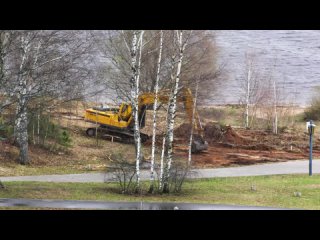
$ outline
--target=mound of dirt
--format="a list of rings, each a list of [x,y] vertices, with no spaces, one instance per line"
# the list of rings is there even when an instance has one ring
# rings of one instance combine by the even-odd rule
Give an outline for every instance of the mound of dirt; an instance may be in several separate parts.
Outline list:
[[[174,137],[176,137],[186,139],[190,138],[191,130],[191,124],[188,123],[184,123],[182,124],[178,127],[174,129]]]
[[[221,140],[223,136],[223,131],[220,125],[215,123],[208,123],[208,124],[204,126],[204,138],[209,142],[216,142],[221,141]],[[174,136],[175,138],[188,139],[190,138],[191,130],[191,124],[187,123],[184,123],[174,129]]]
[[[239,145],[245,145],[249,143],[247,139],[241,136],[230,126],[223,127],[219,124],[212,122],[208,122],[204,127],[204,139],[210,143],[220,142]],[[177,127],[174,131],[174,136],[178,138],[189,139],[191,131],[191,125],[188,123],[184,123]]]
[[[219,124],[215,123],[207,123],[204,127],[204,137],[207,142],[208,140],[208,143],[218,142],[221,141],[224,135],[223,129],[222,128]]]
[[[222,142],[227,143],[235,144],[240,145],[245,145],[249,143],[248,140],[241,136],[235,131],[234,130],[231,126],[227,126],[225,129],[222,139]]]

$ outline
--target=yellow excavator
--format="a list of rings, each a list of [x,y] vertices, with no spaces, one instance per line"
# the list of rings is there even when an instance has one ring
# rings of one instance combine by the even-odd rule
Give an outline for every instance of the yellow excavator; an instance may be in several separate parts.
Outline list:
[[[134,121],[131,104],[123,102],[119,108],[90,108],[85,110],[85,120],[92,123],[98,124],[99,128],[88,128],[86,132],[88,136],[95,136],[97,131],[105,136],[117,141],[128,143],[134,143],[134,133],[133,129],[134,125]],[[203,138],[203,128],[198,114],[195,110],[194,123],[194,130],[192,148],[192,153],[200,152],[208,148],[208,143]],[[138,117],[141,129],[145,126],[146,107],[155,103],[155,93],[141,93],[138,98]],[[192,120],[194,101],[191,90],[188,88],[182,88],[177,97],[177,102],[184,102],[184,107],[189,119],[189,121],[192,125]],[[158,92],[158,102],[163,103],[168,103],[169,99],[169,90],[163,90]],[[146,134],[140,132],[141,142],[145,142],[150,137]]]

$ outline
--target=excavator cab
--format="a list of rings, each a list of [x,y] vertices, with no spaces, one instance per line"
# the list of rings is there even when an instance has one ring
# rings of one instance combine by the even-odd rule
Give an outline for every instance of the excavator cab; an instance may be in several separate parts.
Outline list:
[[[126,103],[122,103],[120,106],[118,114],[118,121],[124,121],[128,122],[132,116],[132,108],[131,104]],[[138,108],[140,108],[139,113],[139,120],[140,126],[141,128],[145,127],[145,121],[146,109],[146,105],[143,105]],[[129,126],[133,127],[134,120],[133,122],[132,120],[132,124]]]
[[[118,114],[118,117],[119,121],[128,121],[130,119],[132,112],[132,108],[130,104],[126,103],[122,103],[120,106]]]

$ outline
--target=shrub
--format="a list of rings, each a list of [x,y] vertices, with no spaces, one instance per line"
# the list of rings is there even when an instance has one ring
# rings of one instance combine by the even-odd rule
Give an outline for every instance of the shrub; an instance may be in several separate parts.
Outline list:
[[[113,180],[114,180],[119,183],[120,192],[124,194],[131,194],[137,192],[136,170],[135,163],[130,163],[132,162],[127,161],[121,153],[117,153],[119,154],[111,154],[110,158],[109,156],[110,162],[109,168],[111,169],[113,176]]]
[[[29,117],[29,122],[28,127],[29,137],[33,140],[34,144],[37,144],[44,147],[48,147],[46,141],[48,139],[50,139],[51,145],[53,142],[53,148],[57,148],[56,144],[58,144],[64,147],[70,147],[72,142],[71,136],[70,135],[67,130],[61,128],[59,125],[52,122],[49,115],[41,114],[39,116],[39,120],[37,114],[31,113]],[[38,134],[38,127],[39,129],[39,137]]]
[[[71,139],[70,135],[66,130],[62,130],[59,135],[58,139],[58,143],[63,146],[66,147],[70,147],[71,145],[72,140]]]
[[[313,120],[320,120],[320,99],[315,99],[312,101],[312,105],[304,111],[304,120],[308,120],[312,119]]]
[[[1,141],[5,140],[4,136],[5,126],[0,124],[0,141]]]
[[[5,139],[11,138],[11,137],[13,134],[13,125],[12,127],[9,123],[5,123],[5,121],[0,116],[0,141],[7,140]]]
[[[188,166],[184,164],[182,164],[178,162],[174,162],[170,170],[169,181],[169,188],[171,193],[179,193],[182,191],[182,187],[188,175],[189,176],[190,174],[190,170]]]
[[[158,179],[158,185],[163,187],[160,188],[162,189],[159,189],[159,193],[174,193],[172,194],[180,193],[182,192],[182,188],[187,178],[192,176],[196,174],[195,172],[191,170],[190,166],[184,161],[181,161],[181,159],[175,159],[177,160],[173,161],[171,166],[168,180],[168,184],[166,189],[164,189],[164,186],[163,181],[160,185],[160,179]],[[161,174],[157,173],[158,177],[159,176]]]
[[[311,106],[304,111],[304,120],[320,120],[320,99],[319,95],[320,91],[320,87],[318,87],[316,91],[317,95],[313,98],[311,102]]]

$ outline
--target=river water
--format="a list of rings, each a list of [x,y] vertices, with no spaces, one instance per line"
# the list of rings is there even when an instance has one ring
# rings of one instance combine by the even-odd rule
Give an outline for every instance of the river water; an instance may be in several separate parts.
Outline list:
[[[221,82],[219,88],[219,93],[214,98],[212,103],[219,104],[234,103],[238,103],[240,95],[239,86],[239,79],[243,73],[244,69],[245,52],[253,53],[257,56],[257,60],[264,69],[274,69],[273,74],[276,78],[280,86],[284,88],[287,96],[287,101],[301,105],[308,105],[314,93],[314,88],[320,85],[320,30],[220,30],[216,32],[216,43],[219,49],[218,58],[219,63],[224,64],[227,73],[226,80]]]

